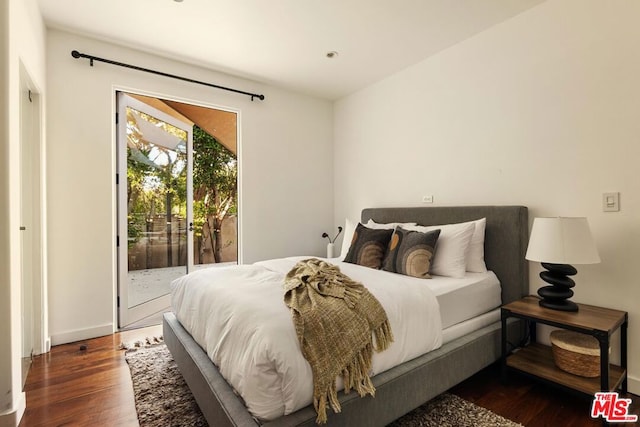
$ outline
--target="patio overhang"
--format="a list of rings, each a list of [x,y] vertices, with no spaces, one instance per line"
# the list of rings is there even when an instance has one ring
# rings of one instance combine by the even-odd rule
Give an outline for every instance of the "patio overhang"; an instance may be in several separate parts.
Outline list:
[[[232,112],[173,101],[158,99],[158,98],[135,94],[128,94],[131,96],[190,125],[196,125],[212,136],[226,148],[237,156],[237,114]]]

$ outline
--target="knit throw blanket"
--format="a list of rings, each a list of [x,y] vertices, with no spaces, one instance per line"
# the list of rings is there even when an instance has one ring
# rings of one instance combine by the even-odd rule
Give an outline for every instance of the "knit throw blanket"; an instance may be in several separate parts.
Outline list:
[[[323,424],[327,421],[326,405],[330,404],[334,412],[340,412],[340,405],[337,397],[336,379],[339,374],[343,377],[345,394],[354,388],[362,398],[368,394],[375,396],[375,389],[369,376],[371,367],[373,350],[379,352],[388,348],[393,340],[392,332],[384,309],[374,296],[361,284],[344,275],[337,266],[318,259],[307,259],[297,263],[285,277],[285,291],[284,300],[291,312],[295,328],[302,352],[312,369],[314,390],[313,402],[317,415],[316,423]]]

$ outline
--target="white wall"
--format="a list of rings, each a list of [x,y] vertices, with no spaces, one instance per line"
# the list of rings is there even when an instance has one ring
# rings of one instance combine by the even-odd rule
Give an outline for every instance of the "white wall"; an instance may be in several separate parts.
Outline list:
[[[337,102],[334,107],[335,221],[340,225],[346,216],[358,219],[361,208],[372,206],[421,205],[421,195],[433,195],[436,205],[485,204],[521,204],[529,207],[531,222],[535,216],[588,216],[603,263],[578,267],[575,301],[629,311],[629,354],[630,390],[640,394],[640,289],[636,264],[640,256],[640,141],[640,27],[636,21],[640,13],[640,1],[550,0],[424,61]],[[602,192],[621,192],[621,212],[602,212]],[[540,286],[538,265],[531,264],[531,293]]]
[[[114,305],[116,288],[115,227],[115,159],[114,90],[118,86],[177,99],[232,108],[241,112],[241,198],[240,203],[241,257],[245,263],[262,259],[303,253],[321,255],[324,249],[321,233],[333,224],[332,181],[332,106],[329,102],[295,94],[266,85],[233,77],[80,36],[50,29],[47,36],[48,82],[48,118],[49,266],[50,333],[54,344],[110,333],[115,326]],[[75,59],[69,54],[72,50],[251,92],[263,93],[267,99],[252,101],[245,96],[97,62],[91,68],[88,61]]]
[[[40,97],[44,95],[45,74],[44,59],[44,27],[35,0],[8,0],[0,4],[0,25],[2,33],[0,52],[2,71],[0,71],[0,101],[3,105],[0,121],[1,138],[0,144],[0,218],[0,335],[2,342],[0,349],[0,426],[14,426],[18,424],[24,410],[25,400],[21,382],[21,292],[20,259],[20,118],[19,110],[20,82],[20,70],[22,65],[40,91]]]

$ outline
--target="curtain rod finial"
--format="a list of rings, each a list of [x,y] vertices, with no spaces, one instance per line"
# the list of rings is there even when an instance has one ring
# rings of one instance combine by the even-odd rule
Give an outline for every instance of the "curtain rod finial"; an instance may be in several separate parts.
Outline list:
[[[71,56],[77,59],[80,58],[81,55],[80,54],[77,50],[74,50],[71,52]]]

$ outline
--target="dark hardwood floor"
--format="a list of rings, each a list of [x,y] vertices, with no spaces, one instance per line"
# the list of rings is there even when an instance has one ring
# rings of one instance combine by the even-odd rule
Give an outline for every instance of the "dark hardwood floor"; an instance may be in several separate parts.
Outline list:
[[[50,353],[35,357],[25,385],[27,408],[19,427],[44,426],[138,426],[131,379],[129,368],[124,358],[124,351],[117,349],[122,342],[132,342],[161,334],[161,326],[156,326],[119,333],[76,343],[54,346]],[[81,350],[80,345],[86,345],[86,350]]]
[[[161,334],[161,328],[157,326],[124,332],[83,342],[63,345],[54,347],[50,353],[35,358],[25,386],[27,397],[27,409],[21,422],[20,427],[43,426],[138,426],[129,369],[124,357],[124,352],[118,349],[121,342],[130,342]],[[600,426],[601,422],[590,418],[591,400],[586,396],[580,396],[512,373],[507,384],[501,384],[499,365],[492,365],[451,390],[455,394],[526,426]],[[633,400],[632,413],[640,414],[640,397],[630,396]],[[84,343],[86,350],[79,349]]]
[[[509,372],[507,384],[503,384],[500,379],[500,367],[497,362],[450,390],[454,394],[505,417],[528,427],[559,426],[575,427],[590,426],[602,426],[602,419],[592,419],[590,415],[592,398],[588,396],[552,385],[544,383],[514,372]],[[636,415],[640,414],[640,397],[629,394],[621,397],[632,398],[632,404],[630,412]],[[634,426],[640,426],[640,423],[625,423],[619,425]]]

